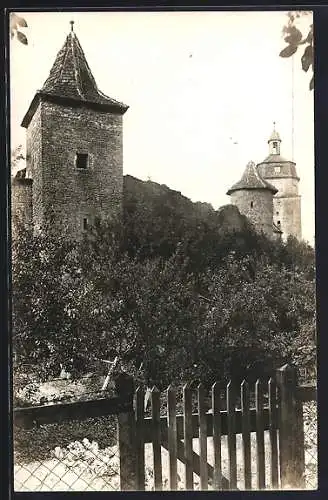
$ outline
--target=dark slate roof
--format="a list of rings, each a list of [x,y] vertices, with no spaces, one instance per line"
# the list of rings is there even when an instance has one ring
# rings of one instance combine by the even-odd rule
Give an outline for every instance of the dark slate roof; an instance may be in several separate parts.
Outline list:
[[[26,167],[25,167],[21,169],[17,171],[17,172],[15,176],[15,178],[26,178]]]
[[[26,167],[24,167],[24,168],[17,171],[15,175],[11,179],[13,184],[28,185],[33,183],[33,179],[29,177],[26,177]]]
[[[128,108],[128,106],[116,100],[105,95],[99,90],[89,67],[83,51],[76,34],[72,31],[67,37],[63,46],[58,53],[49,75],[42,88],[36,94],[28,111],[23,119],[22,126],[27,126],[35,111],[38,103],[42,97],[55,99],[55,100],[94,106],[112,112],[123,114]]]
[[[228,191],[227,194],[229,195],[233,192],[239,190],[248,190],[261,189],[270,190],[274,194],[279,191],[272,185],[263,179],[260,175],[254,162],[250,161],[247,165],[242,177],[239,182],[235,183]]]
[[[286,159],[279,154],[271,154],[267,156],[261,163],[295,163]]]

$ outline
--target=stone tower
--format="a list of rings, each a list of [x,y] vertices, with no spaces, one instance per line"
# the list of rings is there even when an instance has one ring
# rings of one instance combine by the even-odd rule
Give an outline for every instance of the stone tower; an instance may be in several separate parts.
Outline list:
[[[26,177],[33,180],[32,189],[33,225],[36,230],[51,226],[62,232],[66,232],[74,238],[79,238],[84,230],[97,219],[112,219],[120,216],[122,201],[123,179],[123,115],[129,107],[105,95],[99,90],[87,62],[71,21],[71,30],[56,58],[49,75],[41,90],[37,91],[21,123],[27,130],[26,159]]]
[[[275,129],[275,123],[274,128],[268,141],[269,149],[269,154],[265,160],[258,165],[258,169],[261,176],[277,188],[277,192],[274,197],[273,202],[273,222],[281,229],[284,240],[290,235],[294,236],[300,240],[302,236],[301,231],[301,198],[298,192],[299,177],[296,172],[296,164],[283,158],[280,153],[281,149],[281,139],[279,134]]]
[[[237,206],[241,214],[245,215],[254,226],[256,230],[264,233],[271,238],[275,236],[276,230],[273,225],[273,195],[277,193],[277,189],[261,177],[254,162],[249,162],[239,182],[235,183],[226,193],[231,196],[231,203]]]
[[[26,178],[26,169],[18,171],[14,178],[13,177],[11,182],[12,218],[12,237],[15,238],[19,225],[31,229],[32,221],[32,184],[33,182],[31,178]]]

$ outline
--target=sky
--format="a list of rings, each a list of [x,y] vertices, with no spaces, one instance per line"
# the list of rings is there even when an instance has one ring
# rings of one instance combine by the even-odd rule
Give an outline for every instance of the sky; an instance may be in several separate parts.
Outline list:
[[[305,240],[314,243],[314,117],[313,92],[309,91],[310,75],[301,71],[300,54],[288,59],[279,58],[279,53],[285,45],[281,29],[286,22],[286,12],[268,12],[19,12],[29,26],[22,30],[28,38],[27,46],[13,39],[10,45],[11,148],[25,143],[25,129],[19,125],[36,91],[41,88],[70,29],[70,20],[75,20],[74,28],[99,88],[105,94],[130,106],[124,117],[124,173],[145,180],[150,179],[175,189],[192,200],[211,203],[215,209],[230,202],[226,192],[239,179],[249,161],[260,162],[269,154],[267,141],[272,131],[274,121],[282,139],[281,154],[288,159],[294,159],[300,180],[299,188],[302,202],[302,233]],[[301,22],[305,29],[313,20],[309,14]],[[294,84],[292,67],[294,63]]]

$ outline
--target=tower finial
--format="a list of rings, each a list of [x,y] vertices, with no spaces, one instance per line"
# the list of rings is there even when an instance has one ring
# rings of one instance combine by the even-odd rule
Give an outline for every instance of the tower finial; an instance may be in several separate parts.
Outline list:
[[[273,126],[275,131],[275,127],[276,123],[277,122],[273,121]]]
[[[75,31],[74,30],[73,25],[74,27],[74,21],[72,20],[70,21],[71,27],[71,32]]]

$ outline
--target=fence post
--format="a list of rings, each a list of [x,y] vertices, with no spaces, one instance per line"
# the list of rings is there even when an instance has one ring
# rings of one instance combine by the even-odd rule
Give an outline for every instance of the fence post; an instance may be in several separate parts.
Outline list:
[[[297,373],[295,368],[289,365],[285,365],[276,371],[277,384],[279,392],[279,445],[280,479],[282,488],[291,489],[302,489],[304,486],[304,436],[303,423],[302,404],[297,395]]]
[[[132,490],[137,490],[137,462],[136,458],[137,454],[135,428],[135,417],[133,408],[134,382],[133,378],[123,372],[115,378],[115,386],[117,394],[122,401],[122,410],[117,414],[118,422],[118,438],[120,458],[120,487],[121,491]]]
[[[293,399],[295,415],[295,435],[294,446],[295,468],[295,475],[296,481],[295,486],[300,489],[305,489],[305,446],[304,431],[303,408],[303,401],[299,398],[298,383],[298,377],[296,368],[294,368],[295,389],[293,395]]]

